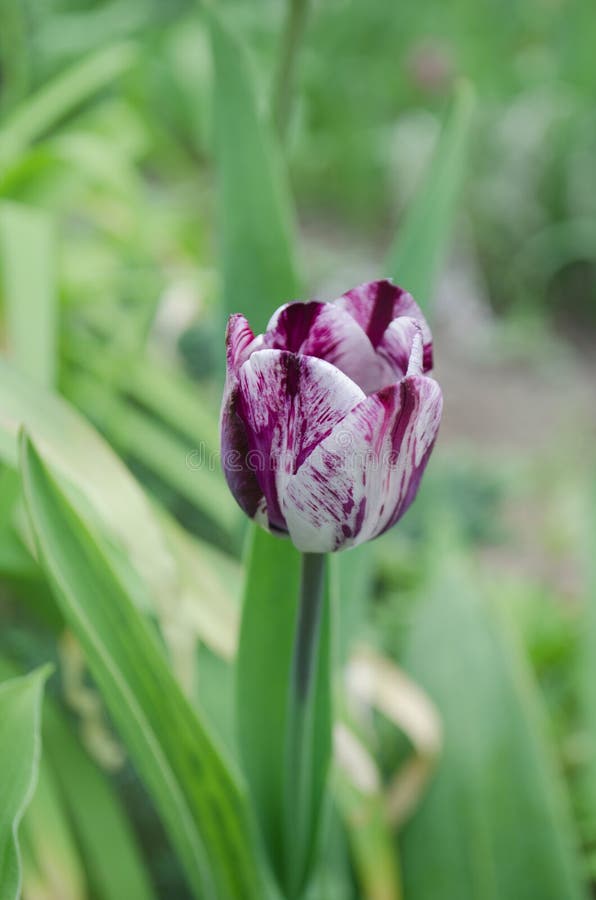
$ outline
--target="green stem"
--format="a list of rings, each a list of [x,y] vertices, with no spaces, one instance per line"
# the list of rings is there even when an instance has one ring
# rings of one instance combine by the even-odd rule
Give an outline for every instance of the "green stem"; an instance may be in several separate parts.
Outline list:
[[[280,138],[284,138],[290,116],[292,95],[296,58],[305,28],[308,5],[308,0],[289,0],[289,6],[280,44],[280,51],[272,105],[274,123]]]
[[[299,606],[292,667],[291,698],[289,706],[287,756],[286,833],[286,896],[291,900],[301,896],[316,835],[307,833],[312,828],[313,812],[312,778],[317,666],[319,660],[322,616],[325,594],[326,555],[322,554],[303,554]],[[300,843],[301,853],[295,852]]]
[[[303,554],[302,565],[301,590],[294,658],[294,668],[293,675],[297,700],[303,705],[306,701],[312,680],[316,648],[318,643],[324,590],[326,556],[322,554]]]

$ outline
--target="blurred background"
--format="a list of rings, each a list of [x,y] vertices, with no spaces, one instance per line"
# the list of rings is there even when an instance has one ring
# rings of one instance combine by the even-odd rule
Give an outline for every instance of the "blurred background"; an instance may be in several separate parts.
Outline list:
[[[1,0],[0,19],[0,336],[7,367],[0,370],[0,419],[7,434],[18,417],[36,421],[62,463],[88,479],[100,505],[111,497],[89,445],[83,446],[47,396],[53,391],[95,426],[169,518],[217,570],[207,617],[180,604],[162,615],[183,683],[193,685],[224,739],[232,742],[230,657],[241,574],[242,525],[216,466],[203,463],[216,450],[225,314],[243,310],[258,330],[276,306],[297,296],[331,299],[357,283],[389,275],[416,295],[432,323],[445,420],[418,501],[399,526],[364,553],[342,557],[342,651],[349,704],[393,809],[390,835],[362,841],[362,809],[345,793],[314,898],[516,898],[580,897],[596,884],[596,230],[596,12],[592,0],[461,1],[390,4],[383,0],[226,0],[217,6],[227,30],[211,29],[198,5],[186,0],[80,0]],[[30,557],[24,558],[10,514],[0,517],[4,537],[0,563],[0,652],[17,665],[31,665],[49,653],[60,662],[54,699],[123,801],[159,897],[186,897],[184,882],[154,814],[105,718],[72,642],[62,632]],[[12,451],[3,437],[2,497],[10,497]],[[30,873],[26,897],[68,897],[51,889],[35,894]]]

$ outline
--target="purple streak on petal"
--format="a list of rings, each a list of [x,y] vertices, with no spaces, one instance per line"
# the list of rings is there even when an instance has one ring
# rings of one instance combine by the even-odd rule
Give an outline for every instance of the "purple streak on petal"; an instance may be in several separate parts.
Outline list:
[[[389,324],[395,316],[394,309],[404,291],[387,280],[382,280],[363,284],[349,291],[334,303],[349,312],[367,334],[373,347],[377,346]]]
[[[401,405],[400,414],[392,433],[392,446],[393,462],[396,472],[400,471],[399,488],[399,499],[388,519],[376,534],[381,534],[394,525],[405,513],[415,498],[438,432],[442,410],[442,394],[437,382],[424,376],[408,376],[401,384]],[[410,463],[410,468],[400,465],[405,457]]]
[[[396,319],[404,316],[416,320],[420,325],[423,337],[424,353],[424,372],[430,371],[433,365],[432,336],[427,322],[421,310],[411,295],[401,288],[387,280],[383,280],[363,284],[349,291],[337,300],[334,304],[349,312],[367,334],[375,348],[379,346],[390,323]]]
[[[246,514],[251,518],[255,517],[264,496],[254,471],[249,466],[247,462],[247,456],[249,449],[248,437],[244,423],[238,411],[238,389],[236,385],[224,400],[221,417],[221,440],[222,466],[227,483],[235,499]]]
[[[251,460],[258,462],[256,476],[266,500],[270,526],[285,530],[287,526],[281,509],[280,500],[284,494],[288,477],[294,474],[315,448],[364,397],[362,390],[334,366],[325,361],[280,350],[266,349],[253,353],[241,369],[239,375],[240,394],[238,407],[240,416],[246,427]]]
[[[282,509],[292,540],[303,552],[328,552],[361,543],[382,533],[402,516],[414,498],[435,439],[440,421],[442,403],[440,387],[433,379],[423,376],[412,376],[367,398],[351,411],[326,439],[319,444],[295,475],[289,478],[286,491],[282,498]],[[352,437],[350,441],[345,440],[346,433]]]
[[[377,356],[367,336],[352,316],[334,304],[311,301],[307,303],[291,303],[282,308],[275,314],[263,339],[264,346],[274,349],[285,350],[326,360],[339,369],[362,388],[366,393],[370,393],[396,380],[395,369],[388,359]]]
[[[376,290],[368,324],[366,330],[373,347],[377,347],[386,329],[394,316],[394,309],[397,297],[401,296],[403,292],[401,288],[397,288],[387,281],[380,281],[376,283]]]
[[[294,302],[286,305],[276,312],[269,324],[265,337],[266,346],[275,349],[285,350],[296,353],[302,352],[302,346],[308,340],[311,328],[325,304],[315,301],[307,302]]]

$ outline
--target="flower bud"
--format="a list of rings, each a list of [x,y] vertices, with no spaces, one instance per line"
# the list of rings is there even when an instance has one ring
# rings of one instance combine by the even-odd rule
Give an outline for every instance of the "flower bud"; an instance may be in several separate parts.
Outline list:
[[[287,303],[275,312],[264,335],[255,336],[244,316],[237,314],[230,317],[227,333],[227,375],[221,415],[222,458],[225,477],[234,496],[246,514],[273,532],[288,534],[299,551],[315,553],[331,552],[360,544],[386,531],[402,516],[413,501],[437,435],[442,409],[442,394],[437,382],[428,374],[432,367],[432,336],[421,311],[409,293],[385,280],[360,285],[330,304],[316,301]]]

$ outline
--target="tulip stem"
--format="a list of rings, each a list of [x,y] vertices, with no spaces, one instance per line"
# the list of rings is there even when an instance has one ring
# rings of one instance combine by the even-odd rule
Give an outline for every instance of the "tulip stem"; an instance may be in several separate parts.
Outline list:
[[[325,727],[321,730],[321,703],[326,711],[330,710],[330,684],[326,667],[328,662],[323,635],[323,613],[326,591],[326,554],[303,554],[298,614],[294,642],[287,727],[286,762],[285,879],[284,890],[287,900],[296,900],[302,895],[320,822],[320,800],[313,795],[313,783],[322,777],[324,783],[330,748],[330,720],[328,734]]]
[[[293,674],[297,700],[304,702],[308,695],[313,673],[315,654],[319,635],[324,592],[326,554],[304,553],[302,559],[302,571],[300,601],[296,636]]]

